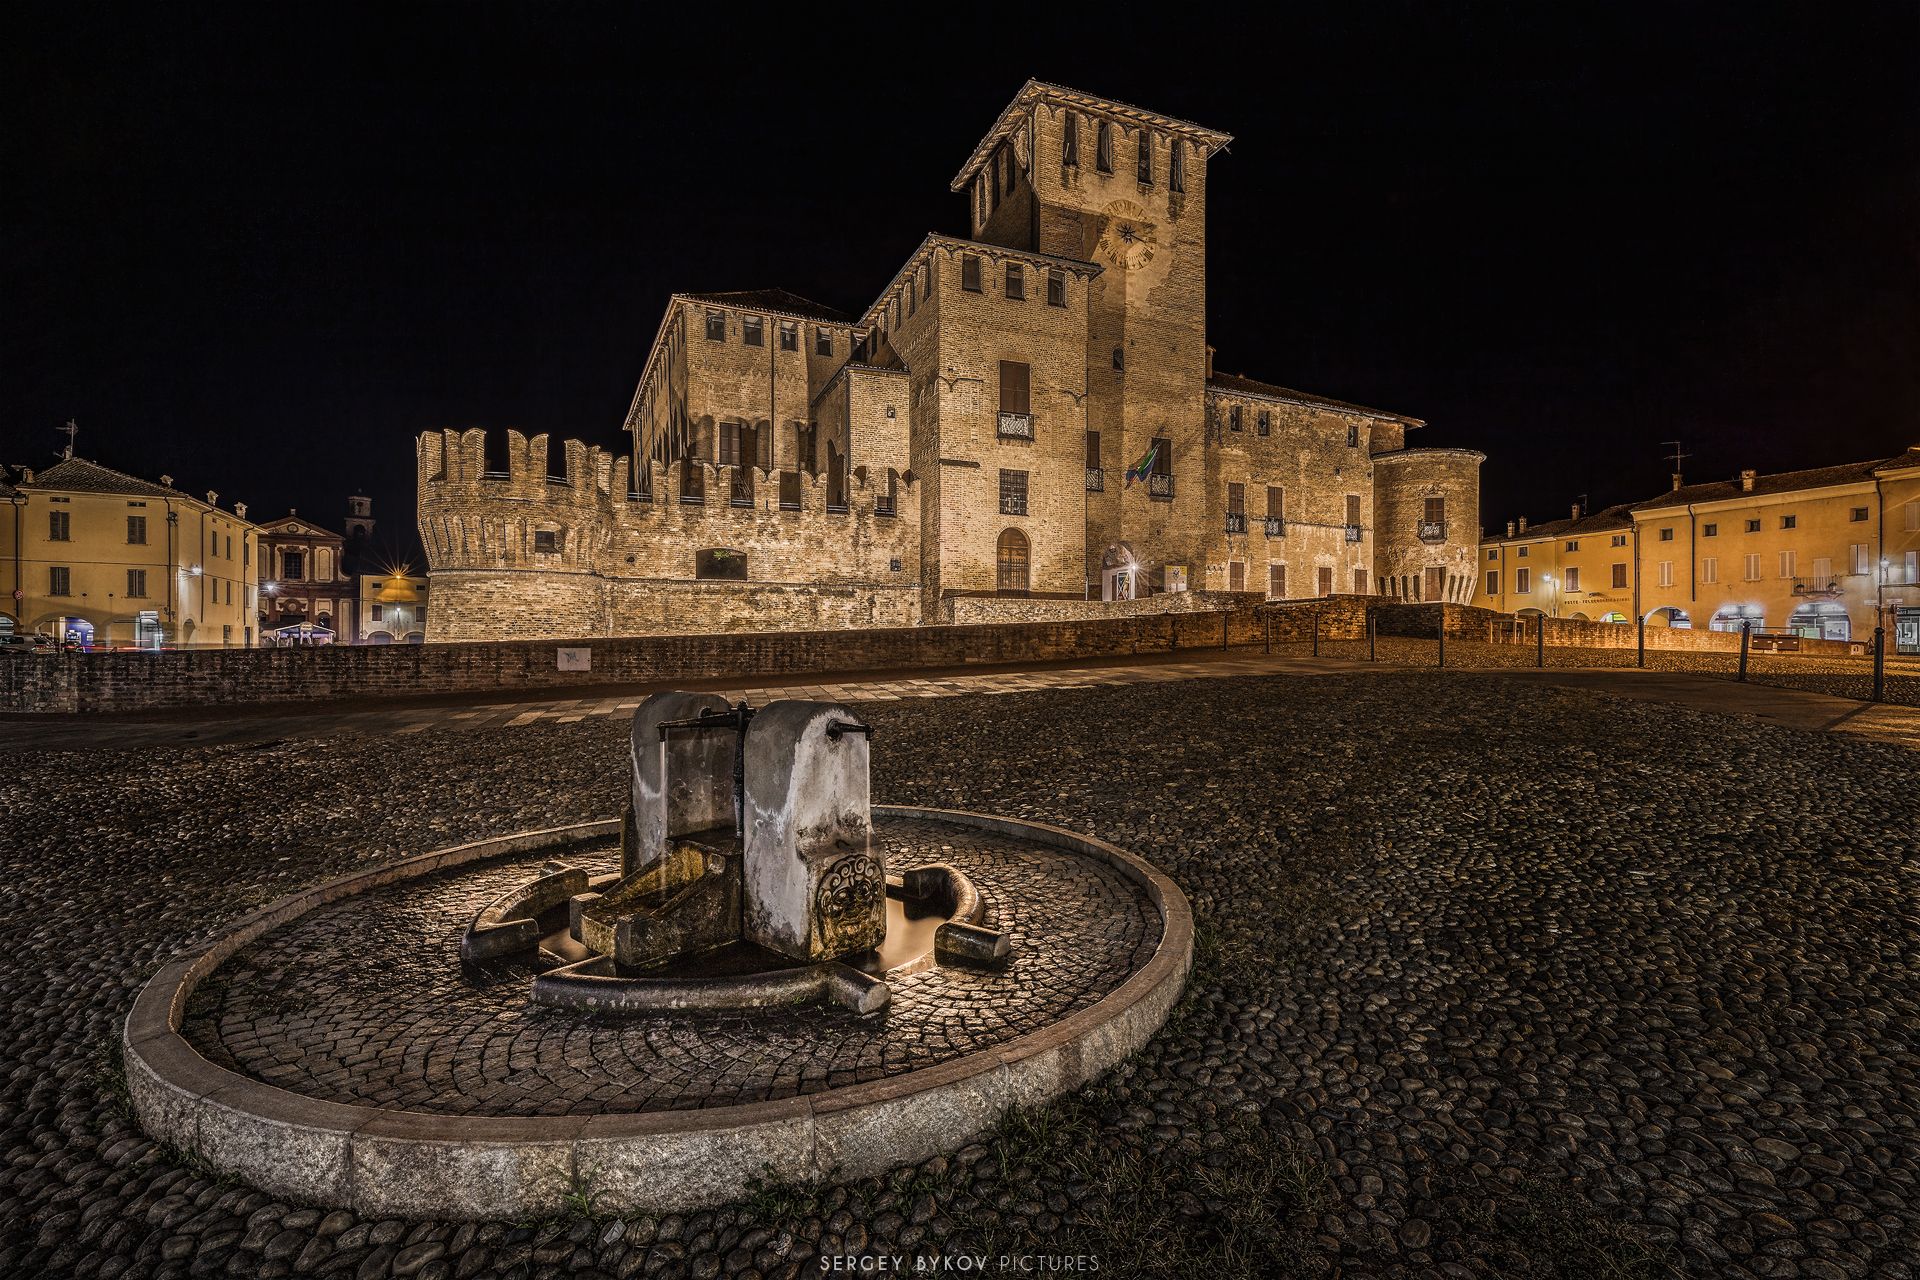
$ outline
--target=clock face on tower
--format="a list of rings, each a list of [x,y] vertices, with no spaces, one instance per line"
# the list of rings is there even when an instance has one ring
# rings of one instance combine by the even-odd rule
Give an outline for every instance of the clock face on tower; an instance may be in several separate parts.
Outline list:
[[[1160,252],[1157,229],[1141,206],[1129,200],[1121,199],[1112,202],[1101,212],[1094,251],[1098,260],[1107,266],[1131,273],[1148,270]]]

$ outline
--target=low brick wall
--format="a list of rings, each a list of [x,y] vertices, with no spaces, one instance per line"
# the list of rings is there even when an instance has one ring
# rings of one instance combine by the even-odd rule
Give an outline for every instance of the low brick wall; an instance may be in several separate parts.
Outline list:
[[[1472,605],[1384,603],[1372,605],[1378,634],[1432,639],[1442,617],[1449,638],[1533,644],[1543,628],[1547,647],[1566,648],[1634,649],[1637,645],[1637,627],[1631,623],[1608,623],[1589,620],[1506,614]],[[1737,653],[1740,647],[1740,633],[1663,626],[1649,623],[1646,630],[1647,648],[1672,651]],[[1829,657],[1861,656],[1866,647],[1859,642],[1801,639],[1795,651],[1808,656]]]
[[[1092,619],[941,626],[412,645],[13,656],[0,660],[0,713],[122,712],[195,706],[318,702],[472,692],[585,689],[597,686],[714,680],[786,680],[800,675],[1040,662],[1279,643],[1363,639],[1370,612],[1380,634],[1430,639],[1443,619],[1450,637],[1498,641],[1513,633],[1514,618],[1471,606],[1393,604],[1366,597],[1340,596],[1324,599]],[[1554,646],[1632,648],[1632,626],[1548,619],[1547,641]],[[1648,648],[1737,652],[1738,634],[1648,628]],[[1800,652],[1812,656],[1847,656],[1854,648],[1841,642],[1804,641]],[[558,669],[561,648],[587,648],[591,659],[588,671]]]
[[[1187,591],[1160,594],[1135,600],[1111,602],[1060,597],[1017,597],[953,595],[941,599],[940,614],[943,623],[960,624],[1092,620],[1251,608],[1264,602],[1258,593],[1211,591]]]

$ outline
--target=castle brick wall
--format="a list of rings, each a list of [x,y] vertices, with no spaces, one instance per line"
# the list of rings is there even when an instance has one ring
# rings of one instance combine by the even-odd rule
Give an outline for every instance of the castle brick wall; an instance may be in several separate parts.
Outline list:
[[[1470,604],[1478,586],[1479,516],[1479,470],[1485,455],[1466,449],[1419,449],[1378,455],[1373,458],[1374,557],[1380,579],[1377,592],[1402,600],[1434,601],[1424,579],[1429,568],[1442,568],[1445,582],[1439,601]],[[1444,498],[1443,537],[1424,541],[1420,534],[1429,497]]]
[[[699,632],[751,627],[904,625],[917,621],[918,491],[904,476],[894,485],[889,515],[886,474],[850,479],[845,509],[829,509],[827,478],[800,474],[798,509],[782,509],[777,473],[751,468],[751,505],[733,506],[734,468],[695,464],[704,483],[704,502],[686,502],[682,467],[650,464],[650,502],[627,494],[628,461],[568,440],[568,475],[563,483],[544,475],[545,437],[508,433],[508,474],[484,474],[484,432],[426,433],[418,441],[421,531],[434,591],[427,632],[431,641]],[[744,561],[746,581],[701,580],[695,576],[702,551],[723,551]]]

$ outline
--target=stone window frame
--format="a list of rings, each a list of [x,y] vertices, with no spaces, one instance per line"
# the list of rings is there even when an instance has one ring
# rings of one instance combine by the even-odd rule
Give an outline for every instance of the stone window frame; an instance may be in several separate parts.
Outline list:
[[[1145,128],[1138,130],[1136,152],[1136,181],[1141,188],[1149,188],[1154,185],[1153,174],[1153,133]]]
[[[563,532],[558,530],[538,530],[533,530],[533,551],[537,554],[561,554],[563,547]]]
[[[1867,522],[1870,517],[1870,509],[1866,507],[1850,507],[1849,522]]]
[[[1075,111],[1066,110],[1063,117],[1062,145],[1061,160],[1063,167],[1078,168],[1078,115]]]
[[[1271,436],[1271,411],[1263,409],[1258,412],[1256,420],[1256,435],[1263,437]]]
[[[1784,530],[1789,530],[1797,528],[1797,514],[1786,514],[1781,517],[1780,529]]]
[[[1016,262],[1010,262],[1005,265],[1004,278],[1004,295],[1009,300],[1026,301],[1024,265]]]
[[[127,515],[127,545],[147,545],[147,517],[143,515]]]
[[[1717,522],[1707,522],[1702,525],[1702,537],[1716,537],[1718,533]],[[1621,543],[1617,542],[1613,545],[1624,545]]]
[[[1047,277],[1047,305],[1062,308],[1066,306],[1066,273],[1058,269],[1049,269]]]
[[[1658,530],[1658,535],[1657,540],[1661,542],[1670,542],[1674,540],[1675,531],[1673,527],[1665,527]]]
[[[1231,432],[1237,433],[1243,431],[1242,412],[1242,407],[1236,403],[1228,407],[1228,425]]]
[[[748,346],[765,347],[764,318],[757,315],[742,315],[741,322],[742,344]]]
[[[704,333],[707,340],[724,343],[726,339],[726,316],[723,310],[709,308],[706,312]]]
[[[961,287],[965,292],[983,293],[983,276],[980,256],[973,254],[961,254]]]
[[[1171,142],[1169,177],[1169,190],[1174,193],[1185,193],[1185,184],[1184,141],[1176,135]]]
[[[824,326],[815,326],[815,353],[817,357],[830,358],[834,355],[834,344],[832,331]]]
[[[1095,167],[1098,172],[1111,175],[1114,171],[1114,155],[1113,126],[1111,121],[1100,119],[1096,125],[1096,154]]]
[[[784,320],[779,322],[779,338],[780,350],[795,352],[799,351],[799,328],[797,322]]]

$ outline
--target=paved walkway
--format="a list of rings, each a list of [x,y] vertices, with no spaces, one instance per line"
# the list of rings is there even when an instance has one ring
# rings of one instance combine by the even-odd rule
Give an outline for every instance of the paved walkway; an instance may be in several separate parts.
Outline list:
[[[629,715],[651,688],[636,688],[592,696],[510,699],[503,694],[476,700],[226,709],[213,713],[196,710],[123,717],[77,716],[0,718],[0,753],[27,750],[138,749],[158,746],[242,744],[342,734],[381,735],[416,733],[441,725],[487,728],[577,722],[590,717]],[[850,674],[814,684],[728,685],[712,681],[684,685],[759,704],[777,698],[812,698],[857,702],[1082,688],[1220,677],[1351,674],[1427,670],[1431,667],[1214,650],[1189,652],[1173,658],[1055,664],[1028,669],[918,673]],[[1616,669],[1449,668],[1449,674],[1550,683],[1607,695],[1653,700],[1713,713],[1743,715],[1805,730],[1845,732],[1920,749],[1920,708],[1869,704],[1822,694],[1692,673]]]

